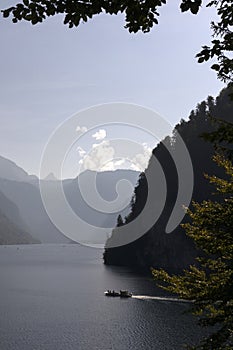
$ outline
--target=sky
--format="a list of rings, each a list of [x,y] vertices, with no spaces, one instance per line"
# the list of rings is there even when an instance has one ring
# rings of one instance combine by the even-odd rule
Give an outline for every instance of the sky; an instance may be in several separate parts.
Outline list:
[[[62,16],[53,17],[38,25],[34,26],[25,22],[14,24],[8,19],[0,19],[0,30],[1,51],[0,60],[0,117],[1,121],[0,138],[0,155],[12,160],[31,174],[39,174],[40,162],[44,148],[55,129],[78,112],[92,106],[117,102],[139,105],[154,110],[173,126],[182,118],[187,119],[191,110],[209,95],[217,96],[224,84],[217,80],[215,72],[210,69],[210,63],[198,64],[194,55],[199,52],[202,45],[209,44],[211,39],[210,21],[216,15],[213,10],[203,8],[198,16],[190,14],[180,14],[179,1],[173,0],[163,7],[158,25],[149,33],[129,34],[124,27],[124,15],[113,16],[107,15],[96,16],[90,22],[81,24],[78,28],[70,29],[62,24]],[[124,167],[141,170],[145,167],[145,162],[157,141],[146,133],[136,131],[129,127],[124,133],[130,134],[130,139],[142,145],[142,151],[130,155],[128,160],[116,159],[113,165],[109,161],[114,154],[110,140],[124,134],[123,127],[118,127],[115,131],[105,125],[98,125],[89,132],[86,124],[77,125],[77,131],[87,136],[73,146],[65,171],[65,177],[73,177],[77,171],[76,164],[82,165],[85,169],[102,170]],[[104,157],[104,166],[95,161],[108,153],[107,163]],[[1,9],[18,2],[17,1],[1,2]]]

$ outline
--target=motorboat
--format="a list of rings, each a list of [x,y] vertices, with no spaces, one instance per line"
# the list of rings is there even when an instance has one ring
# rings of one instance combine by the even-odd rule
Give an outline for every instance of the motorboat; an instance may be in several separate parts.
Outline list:
[[[130,291],[124,290],[120,290],[120,292],[117,292],[113,290],[108,290],[105,292],[105,296],[117,297],[126,298],[132,297],[132,293],[128,292]]]
[[[105,292],[105,296],[117,297],[120,296],[120,293],[113,290],[108,290],[106,291]]]
[[[124,290],[120,290],[120,297],[125,298],[127,298],[132,297],[132,293],[128,292],[130,291]]]

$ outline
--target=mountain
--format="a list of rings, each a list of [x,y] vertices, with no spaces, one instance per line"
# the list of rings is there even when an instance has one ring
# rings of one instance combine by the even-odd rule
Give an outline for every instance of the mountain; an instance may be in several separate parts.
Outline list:
[[[77,178],[73,179],[63,180],[62,184],[65,197],[61,203],[57,195],[59,188],[60,182],[56,181],[43,181],[42,184],[47,197],[51,203],[50,209],[52,213],[56,217],[59,227],[63,226],[66,222],[65,230],[68,226],[68,231],[73,233],[69,236],[81,243],[95,245],[104,245],[104,244],[112,229],[116,225],[118,215],[127,216],[130,210],[130,205],[133,189],[137,182],[139,173],[131,170],[121,170],[102,172],[96,172],[88,170],[80,174]],[[72,214],[75,214],[75,223],[73,223]],[[68,212],[63,206],[67,204]],[[120,191],[119,198],[117,191]]]
[[[64,191],[69,204],[77,215],[83,220],[94,226],[101,227],[114,227],[116,224],[118,215],[121,214],[124,218],[130,211],[130,202],[133,189],[137,182],[138,181],[139,173],[135,171],[119,169],[114,171],[94,172],[88,170],[82,173],[75,179],[71,182],[64,183]],[[83,195],[95,201],[98,194],[107,204],[117,199],[118,195],[117,190],[117,186],[120,180],[124,180],[131,184],[132,190],[128,188],[129,192],[125,194],[125,201],[119,203],[119,207],[115,206],[114,212],[106,213],[102,207],[101,209],[101,204],[96,203],[96,208],[89,203],[89,205],[83,197]],[[127,192],[127,183],[125,189]],[[97,194],[94,193],[96,188]]]
[[[12,161],[1,156],[0,157],[0,177],[3,178],[10,180],[19,181],[24,181],[29,182],[34,181],[39,179],[34,175],[30,175],[23,169],[17,165]]]
[[[129,170],[117,170],[112,172],[104,172],[98,173],[90,171],[86,171],[81,174],[75,179],[62,180],[62,184],[66,198],[72,210],[83,220],[94,226],[101,227],[114,227],[117,221],[117,216],[121,213],[124,217],[128,214],[130,209],[129,204],[132,194],[133,189],[136,184],[139,173]],[[17,206],[19,210],[19,214],[17,219],[17,214],[13,215],[13,210],[9,209],[11,215],[11,219],[17,225],[21,225],[19,218],[20,217],[27,231],[34,237],[43,243],[67,243],[72,241],[61,233],[51,221],[44,207],[41,196],[38,179],[32,179],[24,170],[20,168],[14,163],[2,157],[1,156],[0,190],[7,198]],[[94,188],[92,185],[93,179],[96,179],[96,186],[100,196],[106,201],[114,201],[117,197],[116,186],[119,180],[125,179],[131,183],[131,192],[125,191],[126,195],[126,199],[122,210],[121,207],[113,214],[103,213],[100,207],[94,209],[87,203],[83,197],[87,194],[92,196],[94,192]],[[56,196],[57,186],[61,183],[51,173],[46,179],[42,180],[43,186],[46,187],[46,192],[50,194],[53,201],[53,207],[59,210]],[[83,230],[81,226],[77,227],[77,234]],[[61,214],[61,220],[63,219]]]
[[[22,228],[20,229],[28,232],[29,230],[27,226],[20,215],[19,210],[15,203],[14,203],[11,201],[0,191],[0,211],[16,226]]]
[[[58,180],[52,172],[48,174],[47,177],[44,178],[45,181],[57,181]]]
[[[66,237],[53,225],[48,216],[44,208],[38,186],[27,182],[19,181],[14,181],[0,178],[0,191],[2,191],[6,197],[10,199],[19,208],[19,212],[22,219],[25,223],[31,235],[43,243],[68,243],[71,241]]]
[[[39,241],[32,237],[27,231],[24,224],[22,219],[19,214],[19,210],[18,210],[17,206],[4,196],[4,194],[0,192],[0,244],[28,244],[39,243]]]
[[[133,234],[129,229],[129,224],[137,218],[142,211],[147,201],[149,193],[151,203],[154,203],[155,208],[160,199],[159,192],[161,185],[158,179],[158,175],[154,169],[152,159],[150,161],[147,169],[141,174],[137,185],[135,188],[130,213],[120,227],[113,230],[112,235],[107,242],[104,254],[104,263],[111,265],[120,265],[129,266],[149,272],[151,267],[162,268],[171,273],[180,273],[191,264],[195,264],[195,257],[199,254],[196,249],[193,242],[185,233],[181,226],[176,227],[171,233],[166,234],[166,227],[178,197],[180,185],[187,190],[189,189],[189,180],[188,176],[182,178],[182,185],[179,181],[176,165],[173,160],[180,157],[180,150],[179,135],[181,136],[189,152],[192,162],[194,174],[194,184],[192,198],[198,202],[203,200],[216,198],[213,187],[204,176],[204,174],[214,175],[224,178],[224,171],[214,163],[212,159],[215,152],[213,145],[203,140],[200,135],[206,132],[210,132],[216,130],[215,124],[211,123],[209,115],[232,122],[233,110],[233,101],[229,99],[230,87],[222,90],[218,97],[215,99],[211,97],[199,104],[195,110],[191,112],[188,121],[181,120],[181,122],[175,126],[172,137],[167,137],[157,145],[153,151],[153,155],[159,162],[165,175],[167,190],[165,203],[161,214],[157,221],[153,210],[140,218],[138,222],[138,227],[144,226],[141,224],[149,219],[152,223],[151,228],[145,232],[141,231],[141,237],[128,244],[119,247],[111,248],[113,242],[117,241],[121,235],[128,237]],[[148,188],[147,177],[154,180],[150,182],[150,192]],[[186,215],[182,222],[186,222],[190,220]],[[184,163],[183,172],[185,173],[186,169]]]

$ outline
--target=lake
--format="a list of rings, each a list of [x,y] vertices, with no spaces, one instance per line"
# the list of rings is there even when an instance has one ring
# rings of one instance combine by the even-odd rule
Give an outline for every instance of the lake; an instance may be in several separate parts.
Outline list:
[[[171,350],[175,349],[181,350],[184,343],[192,343],[200,337],[202,330],[196,326],[196,320],[186,312],[189,304],[165,300],[156,300],[148,296],[163,296],[163,293],[150,278],[137,274],[127,268],[105,266],[102,261],[102,250],[81,246],[77,244],[65,245],[35,245],[13,246],[0,246],[0,277],[1,283],[0,306],[0,350],[138,350]],[[127,289],[137,296],[129,299],[112,298],[104,296],[105,289]]]

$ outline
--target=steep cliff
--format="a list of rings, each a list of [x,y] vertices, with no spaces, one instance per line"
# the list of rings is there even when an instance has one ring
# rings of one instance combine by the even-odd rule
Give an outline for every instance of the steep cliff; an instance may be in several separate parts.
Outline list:
[[[166,137],[153,151],[153,155],[158,160],[161,165],[165,175],[167,188],[166,201],[162,212],[159,218],[145,234],[142,233],[142,237],[126,245],[114,248],[111,248],[111,244],[118,233],[118,228],[114,229],[111,237],[107,242],[104,254],[104,260],[105,264],[122,265],[126,265],[147,271],[152,267],[161,268],[166,268],[167,271],[174,273],[180,272],[194,261],[197,252],[193,243],[185,234],[182,228],[178,226],[169,234],[165,233],[165,229],[176,201],[179,190],[179,185],[177,170],[174,160],[174,155],[179,154],[178,139],[178,134],[181,136],[190,154],[194,173],[193,200],[198,201],[210,198],[214,196],[212,187],[204,177],[205,173],[223,176],[222,171],[211,159],[215,151],[213,146],[200,137],[201,134],[214,130],[216,126],[211,121],[210,115],[222,119],[233,122],[233,103],[229,98],[229,89],[224,89],[215,100],[211,97],[199,104],[195,110],[191,112],[188,121],[182,120],[179,124],[174,127],[173,137]],[[141,175],[138,184],[135,189],[132,204],[131,212],[125,219],[121,228],[122,232],[127,235],[127,224],[133,221],[142,211],[148,199],[148,188],[147,179],[148,175],[154,179],[154,184],[151,188],[154,204],[158,200],[157,195],[159,184],[156,178],[157,174],[152,171],[152,158],[147,169]],[[182,186],[186,186],[186,180],[184,177]],[[188,220],[185,215],[183,222]],[[145,217],[140,220],[146,220]]]

